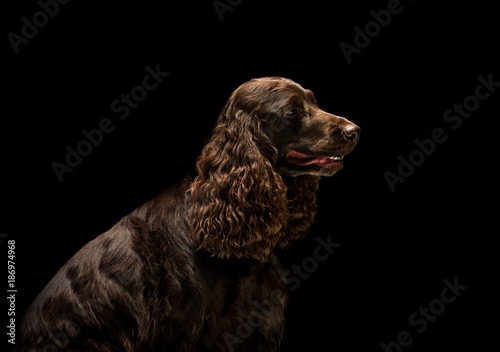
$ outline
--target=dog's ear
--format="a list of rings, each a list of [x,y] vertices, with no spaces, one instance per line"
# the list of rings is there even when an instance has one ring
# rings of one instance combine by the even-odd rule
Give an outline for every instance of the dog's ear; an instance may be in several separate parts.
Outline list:
[[[189,190],[191,203],[189,210],[188,217],[193,240],[197,247],[222,258],[234,257],[263,259],[269,255],[278,241],[286,224],[289,214],[286,197],[287,189],[280,176],[274,169],[277,157],[277,151],[263,131],[259,118],[233,106],[231,98],[220,116],[208,143],[203,149],[196,165],[197,175]]]

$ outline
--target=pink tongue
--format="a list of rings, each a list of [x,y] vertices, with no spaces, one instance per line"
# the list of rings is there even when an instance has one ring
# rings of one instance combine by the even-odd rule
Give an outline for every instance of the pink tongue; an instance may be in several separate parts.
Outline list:
[[[316,158],[314,162],[314,163],[319,164],[325,164],[333,162],[334,161],[328,158]]]
[[[291,150],[290,150],[288,156],[294,158],[299,159],[300,164],[304,165],[317,164],[323,165],[324,164],[331,163],[332,161],[331,159],[324,157],[314,158],[305,154]]]

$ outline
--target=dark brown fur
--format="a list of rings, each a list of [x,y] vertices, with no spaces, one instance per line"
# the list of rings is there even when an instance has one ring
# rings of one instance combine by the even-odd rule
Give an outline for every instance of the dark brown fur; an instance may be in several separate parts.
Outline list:
[[[64,265],[31,305],[22,323],[17,351],[277,351],[283,337],[285,308],[287,301],[287,279],[273,251],[276,247],[287,248],[294,241],[304,237],[312,223],[316,212],[316,193],[320,176],[330,176],[342,168],[339,162],[327,167],[313,163],[306,165],[313,158],[348,154],[356,144],[359,128],[346,120],[317,109],[313,94],[290,80],[273,77],[252,80],[242,85],[233,93],[221,114],[208,142],[197,161],[195,175],[186,177],[125,217],[109,230],[87,244]],[[293,161],[287,153],[290,148],[312,157]]]

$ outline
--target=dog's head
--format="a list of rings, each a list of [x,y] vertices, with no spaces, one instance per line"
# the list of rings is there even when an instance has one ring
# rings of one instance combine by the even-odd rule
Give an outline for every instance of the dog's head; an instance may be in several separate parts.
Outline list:
[[[342,117],[331,114],[320,109],[317,104],[313,92],[288,79],[277,77],[266,77],[252,80],[240,86],[232,96],[235,105],[261,121],[263,131],[269,138],[278,151],[277,168],[280,174],[293,176],[304,175],[331,176],[343,168],[343,158],[352,151],[359,139],[360,129],[357,125]]]

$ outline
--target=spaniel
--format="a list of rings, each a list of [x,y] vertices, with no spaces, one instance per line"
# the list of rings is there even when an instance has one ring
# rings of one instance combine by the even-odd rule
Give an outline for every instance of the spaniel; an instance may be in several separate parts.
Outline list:
[[[22,323],[17,351],[277,351],[283,337],[285,312],[288,298],[287,277],[274,252],[274,248],[286,248],[306,235],[316,215],[316,194],[321,176],[332,176],[343,167],[344,157],[352,151],[359,138],[360,128],[346,119],[318,109],[313,93],[291,80],[277,77],[266,77],[247,81],[232,93],[196,163],[196,170],[135,210],[81,249],[63,266],[30,306]]]

